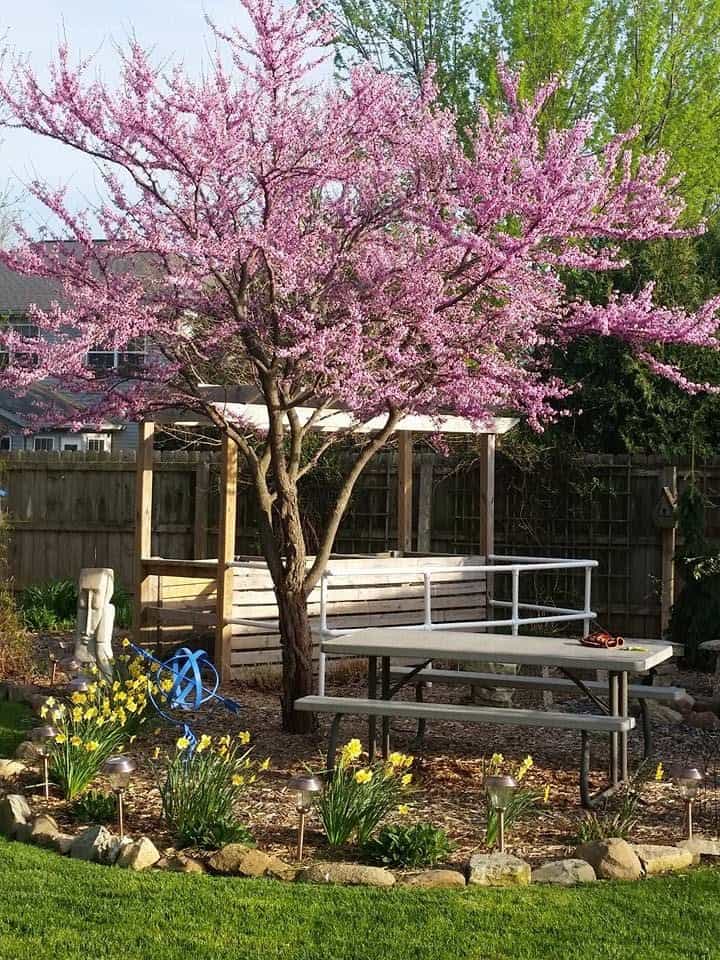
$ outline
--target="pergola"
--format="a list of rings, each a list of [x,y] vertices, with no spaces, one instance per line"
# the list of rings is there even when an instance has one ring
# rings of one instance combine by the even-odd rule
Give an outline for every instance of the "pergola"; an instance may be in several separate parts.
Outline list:
[[[425,434],[476,435],[479,441],[480,485],[480,528],[478,532],[480,552],[487,556],[493,553],[494,474],[496,436],[506,433],[517,422],[514,418],[498,417],[481,428],[465,418],[442,414],[437,417],[409,415],[400,420],[396,427],[398,446],[397,513],[397,549],[401,555],[412,551],[413,456],[415,436]],[[142,639],[142,613],[144,605],[151,601],[149,590],[149,565],[155,570],[162,561],[151,556],[153,489],[153,456],[156,424],[188,429],[208,425],[209,421],[188,410],[168,409],[140,423],[136,464],[135,609],[134,631],[137,643]],[[236,443],[224,435],[221,446],[221,464],[218,557],[203,564],[214,563],[217,586],[214,659],[223,680],[229,676],[232,634],[233,564],[235,555],[238,460],[239,453]],[[230,391],[224,388],[207,387],[207,398],[224,414],[261,430],[268,424],[267,410],[254,389],[243,387]],[[313,425],[313,430],[367,433],[381,428],[381,419],[357,424],[349,412],[338,408],[326,408]],[[176,575],[185,569],[190,577],[196,561],[168,561]],[[301,421],[305,422],[317,411],[311,406],[295,408]]]

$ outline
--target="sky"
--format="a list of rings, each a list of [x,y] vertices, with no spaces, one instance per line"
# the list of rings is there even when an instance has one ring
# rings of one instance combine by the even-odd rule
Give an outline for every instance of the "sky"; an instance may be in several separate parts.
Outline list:
[[[115,45],[123,42],[133,31],[144,46],[155,48],[158,60],[181,59],[190,71],[198,70],[207,54],[210,37],[204,18],[206,13],[221,26],[248,21],[237,0],[84,0],[4,0],[0,5],[0,34],[11,47],[28,55],[34,67],[43,75],[61,37],[65,35],[74,54],[93,55],[102,76],[111,79],[115,72],[116,56]],[[35,232],[49,220],[44,211],[22,198],[22,184],[35,177],[56,185],[67,185],[74,202],[81,206],[85,197],[95,199],[97,195],[97,178],[94,166],[70,149],[19,131],[0,131],[0,187],[8,181],[11,192],[20,197],[18,205],[26,225]]]

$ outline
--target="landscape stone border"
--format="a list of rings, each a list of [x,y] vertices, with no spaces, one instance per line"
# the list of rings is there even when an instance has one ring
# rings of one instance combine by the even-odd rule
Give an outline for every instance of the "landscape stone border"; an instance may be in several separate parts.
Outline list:
[[[396,875],[386,868],[345,861],[312,861],[306,864],[292,864],[249,845],[235,843],[226,845],[203,860],[172,849],[161,852],[149,836],[120,838],[102,825],[92,825],[73,835],[62,832],[54,818],[44,811],[33,812],[26,796],[19,793],[0,794],[0,833],[10,839],[37,845],[75,859],[137,871],[153,870],[254,878],[267,877],[281,881],[389,888],[398,885],[455,889],[470,886],[501,887],[525,886],[531,883],[570,886],[602,880],[639,880],[645,876],[684,872],[703,858],[720,861],[720,840],[698,837],[682,841],[678,845],[632,844],[619,837],[579,845],[571,858],[550,861],[532,870],[528,862],[508,853],[476,853],[470,859],[464,872],[448,869],[429,869]],[[0,698],[24,703],[37,711],[48,693],[35,686],[1,682]],[[16,758],[0,759],[0,782],[11,783],[28,769],[26,763]],[[32,744],[27,742],[18,748],[20,757],[33,763]]]

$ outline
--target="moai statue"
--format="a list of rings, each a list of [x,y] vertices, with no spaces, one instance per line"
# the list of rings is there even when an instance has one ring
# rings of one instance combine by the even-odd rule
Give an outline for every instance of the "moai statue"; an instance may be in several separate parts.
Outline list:
[[[113,660],[112,637],[115,614],[115,608],[111,602],[114,591],[114,574],[111,568],[86,568],[79,573],[77,617],[75,633],[74,659],[81,664],[96,663],[100,671],[107,677],[111,677]]]

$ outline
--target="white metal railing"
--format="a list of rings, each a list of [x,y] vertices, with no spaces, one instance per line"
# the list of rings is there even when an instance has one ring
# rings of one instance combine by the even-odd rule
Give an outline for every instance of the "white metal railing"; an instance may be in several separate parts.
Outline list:
[[[583,634],[589,633],[590,623],[597,616],[591,607],[591,585],[592,570],[598,566],[597,561],[585,559],[565,559],[542,557],[508,556],[490,554],[487,559],[491,562],[480,565],[435,565],[424,567],[402,567],[402,557],[391,567],[364,567],[359,563],[351,569],[338,570],[328,569],[323,573],[320,583],[320,639],[353,633],[364,627],[330,628],[328,621],[328,607],[332,583],[380,577],[391,583],[421,580],[423,584],[423,618],[421,622],[398,625],[389,625],[384,629],[471,630],[510,627],[512,634],[518,635],[522,626],[583,621]],[[486,578],[507,575],[511,577],[511,600],[498,600],[488,593],[486,600],[487,606],[510,610],[510,616],[491,619],[459,621],[433,621],[432,592],[433,579],[437,574],[456,574],[460,579],[465,574],[486,573]],[[550,606],[520,600],[520,580],[522,574],[542,572],[543,571],[576,571],[584,574],[584,600],[582,609]],[[233,617],[227,623],[263,628],[278,628],[277,618],[256,619]],[[321,649],[319,657],[318,692],[323,696],[325,687],[326,656]],[[264,561],[235,561],[228,565],[235,568],[265,569]],[[523,610],[535,615],[524,615]]]
[[[591,585],[592,570],[598,566],[597,561],[584,559],[563,559],[542,557],[505,556],[492,554],[487,557],[492,562],[482,565],[409,567],[402,567],[400,559],[396,568],[356,567],[351,570],[336,571],[329,569],[324,572],[320,585],[320,639],[356,632],[363,627],[332,629],[328,624],[329,585],[331,581],[362,579],[379,576],[394,582],[414,579],[422,580],[424,588],[424,614],[422,622],[412,624],[388,625],[386,629],[464,630],[510,627],[512,634],[517,635],[521,627],[536,624],[583,621],[583,634],[589,633],[590,623],[597,616],[591,607]],[[458,574],[483,573],[487,576],[506,575],[511,576],[511,600],[498,600],[488,594],[486,602],[488,606],[510,609],[510,616],[496,619],[435,622],[432,616],[432,585],[434,575],[448,573]],[[584,572],[584,601],[582,609],[565,608],[520,601],[520,578],[522,573],[546,571],[575,571]],[[318,693],[323,696],[325,686],[326,656],[321,649],[319,659]],[[531,611],[536,616],[524,616],[521,611]]]

